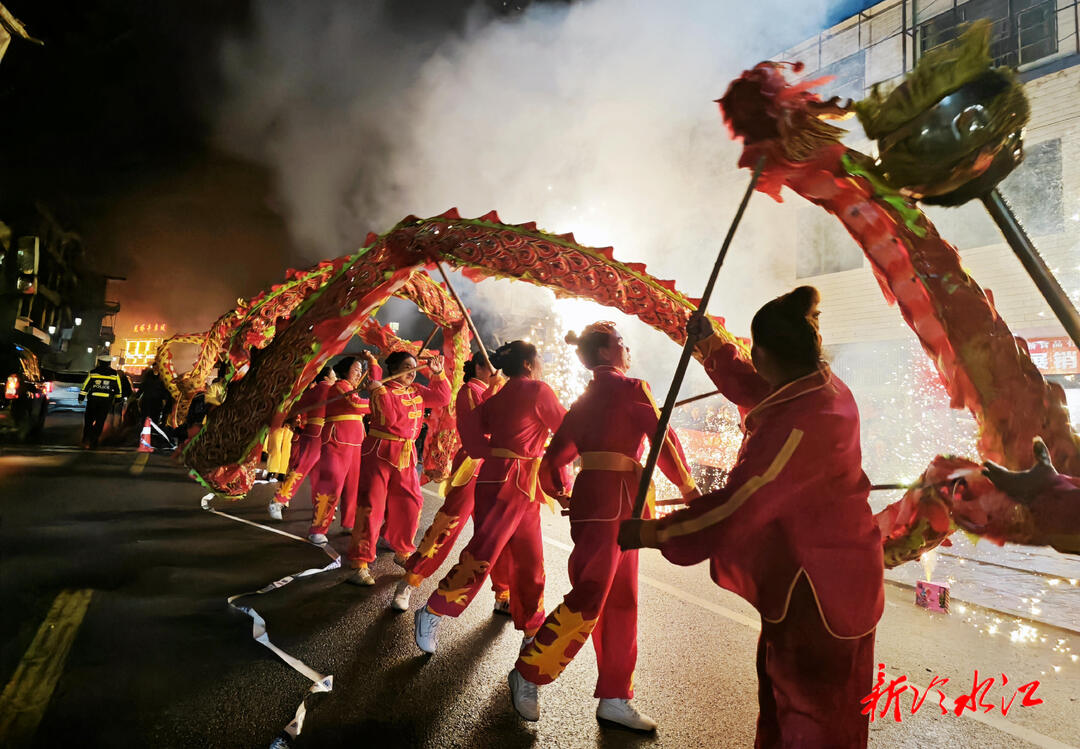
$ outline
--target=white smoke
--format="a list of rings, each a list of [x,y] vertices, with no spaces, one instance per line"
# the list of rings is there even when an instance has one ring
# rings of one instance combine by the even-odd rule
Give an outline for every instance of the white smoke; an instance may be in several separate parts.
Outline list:
[[[679,290],[699,296],[748,175],[732,180],[739,149],[729,139],[714,101],[739,72],[822,27],[825,0],[797,4],[776,0],[740,4],[710,0],[590,0],[564,5],[535,4],[513,19],[496,19],[475,10],[462,29],[439,33],[394,21],[383,3],[266,2],[258,3],[251,34],[230,41],[221,52],[229,92],[216,121],[222,142],[229,149],[270,166],[294,238],[311,260],[342,255],[358,247],[367,231],[383,231],[408,214],[433,215],[455,205],[467,217],[496,209],[506,222],[534,221],[553,232],[572,231],[584,244],[614,245],[617,259],[646,262],[653,276],[675,279]],[[754,228],[737,236],[710,308],[745,335],[752,310],[793,283],[789,266],[775,267],[773,245],[790,236],[767,228],[790,226],[790,215],[758,195],[747,214]],[[677,349],[637,324],[625,330],[637,350],[638,372],[654,379],[660,393]],[[516,286],[511,294],[486,284],[476,291],[491,305],[503,308],[543,299]]]

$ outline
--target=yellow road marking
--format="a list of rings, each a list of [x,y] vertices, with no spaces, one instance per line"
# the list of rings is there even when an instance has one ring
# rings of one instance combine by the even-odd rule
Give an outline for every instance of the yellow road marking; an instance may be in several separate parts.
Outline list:
[[[0,696],[0,745],[7,747],[25,746],[29,744],[45,712],[60,676],[73,642],[87,610],[92,590],[62,591],[57,597],[12,677]]]

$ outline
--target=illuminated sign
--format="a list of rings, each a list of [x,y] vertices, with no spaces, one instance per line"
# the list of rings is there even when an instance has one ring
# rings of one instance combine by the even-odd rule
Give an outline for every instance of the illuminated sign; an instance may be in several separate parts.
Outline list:
[[[1080,373],[1080,349],[1067,337],[1055,337],[1051,338],[1035,338],[1027,339],[1028,348],[1031,360],[1043,374],[1075,374]]]
[[[139,373],[153,362],[158,350],[164,339],[160,338],[147,338],[145,339],[125,339],[124,344],[124,362],[123,369],[131,373]]]
[[[135,325],[134,325],[132,329],[134,333],[157,333],[164,334],[166,331],[166,323],[140,323]]]

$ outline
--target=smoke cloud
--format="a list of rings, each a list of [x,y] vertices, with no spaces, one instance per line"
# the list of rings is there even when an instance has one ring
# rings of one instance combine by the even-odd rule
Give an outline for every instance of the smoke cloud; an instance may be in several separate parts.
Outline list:
[[[614,245],[617,258],[646,262],[653,276],[675,279],[679,288],[694,297],[701,292],[748,175],[733,177],[739,148],[729,140],[715,103],[735,74],[798,40],[813,35],[823,23],[825,0],[799,4],[798,14],[783,0],[733,4],[702,0],[658,3],[647,0],[594,0],[555,6],[536,3],[512,19],[492,17],[475,8],[459,26],[443,30],[401,24],[387,3],[257,2],[251,33],[229,40],[220,51],[228,95],[216,117],[220,142],[229,150],[269,166],[292,238],[311,261],[354,251],[368,230],[383,231],[407,214],[432,215],[456,205],[465,216],[496,209],[507,222],[533,221],[554,232],[572,231],[584,244]],[[784,212],[759,195],[747,215],[755,229],[739,234],[721,277],[711,310],[745,335],[753,310],[791,285],[792,273],[769,249],[786,240]],[[549,312],[550,296],[515,285],[485,282],[467,294],[494,321]],[[637,322],[622,326],[637,351],[636,373],[651,378],[660,393],[678,349]],[[569,325],[612,316],[610,311],[575,306]]]

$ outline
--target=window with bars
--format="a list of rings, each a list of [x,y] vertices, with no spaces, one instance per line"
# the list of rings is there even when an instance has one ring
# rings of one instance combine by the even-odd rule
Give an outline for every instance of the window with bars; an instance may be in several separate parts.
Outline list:
[[[969,0],[926,21],[918,26],[918,45],[920,54],[955,38],[963,24],[984,18],[992,20],[991,53],[996,64],[1014,67],[1036,61],[1057,52],[1056,0]]]

